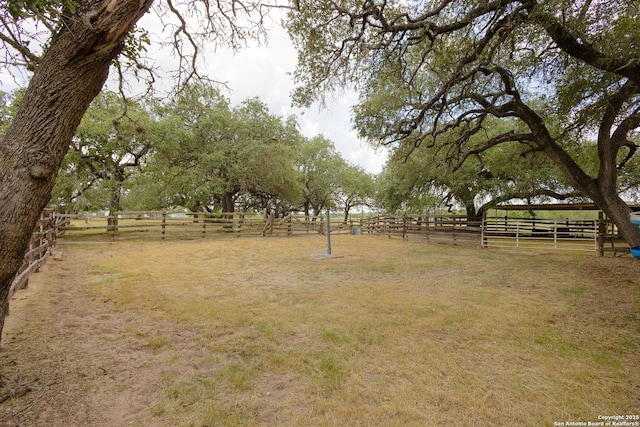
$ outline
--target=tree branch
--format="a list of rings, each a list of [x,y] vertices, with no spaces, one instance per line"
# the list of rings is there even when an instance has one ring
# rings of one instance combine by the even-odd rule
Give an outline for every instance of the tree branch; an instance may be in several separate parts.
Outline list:
[[[583,43],[560,22],[554,17],[549,14],[542,12],[536,1],[532,1],[532,6],[530,6],[531,15],[534,21],[543,27],[547,33],[564,52],[575,58],[603,71],[614,73],[628,78],[640,86],[640,59],[631,57],[621,58],[608,55],[594,48],[592,44]]]
[[[23,57],[28,68],[34,68],[39,63],[40,57],[32,52],[28,47],[28,43],[23,42],[12,29],[13,25],[9,25],[9,24],[4,16],[0,16],[0,22],[4,28],[5,33],[0,32],[0,41],[9,46],[16,51]],[[8,48],[4,55],[9,55]]]
[[[533,141],[532,134],[518,134],[513,131],[508,132],[504,133],[488,139],[480,143],[465,151],[458,160],[457,164],[452,169],[454,172],[460,168],[461,168],[465,161],[471,156],[477,155],[498,145],[507,142],[515,142],[524,143]]]

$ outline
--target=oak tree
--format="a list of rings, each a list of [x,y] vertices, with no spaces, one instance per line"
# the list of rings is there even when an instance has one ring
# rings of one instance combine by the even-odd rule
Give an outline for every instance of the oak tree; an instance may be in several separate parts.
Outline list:
[[[519,142],[526,150],[543,152],[562,173],[572,187],[591,200],[615,223],[629,245],[640,245],[640,230],[629,222],[629,209],[621,196],[619,172],[636,159],[636,137],[640,120],[640,7],[635,0],[603,1],[579,0],[445,0],[418,2],[383,0],[348,0],[339,2],[300,0],[298,12],[289,14],[288,28],[295,40],[300,54],[296,76],[299,86],[294,95],[299,104],[305,105],[341,88],[352,86],[361,93],[361,102],[356,108],[355,122],[360,135],[376,143],[408,148],[422,146],[444,153],[451,165],[459,165],[477,154],[503,143]],[[524,130],[511,129],[488,138],[473,138],[486,132],[491,118],[516,120],[524,126]],[[597,146],[597,168],[590,170],[584,167],[580,159],[595,138]]]
[[[82,116],[107,79],[111,66],[115,64],[123,74],[128,67],[135,72],[153,71],[149,65],[136,60],[140,49],[140,39],[130,36],[138,20],[151,9],[153,0],[6,0],[0,6],[0,42],[4,55],[0,60],[4,71],[31,73],[31,78],[20,107],[0,144],[0,231],[0,337],[8,302],[9,287],[21,263],[38,216],[49,200],[59,168]],[[218,1],[214,3],[171,0],[155,3],[155,10],[172,34],[170,44],[180,61],[174,78],[178,84],[184,84],[199,74],[195,66],[200,58],[203,39],[238,47],[248,37],[259,35],[263,31],[262,8],[259,2],[243,2],[239,0]]]
[[[103,91],[93,102],[85,114],[77,130],[58,176],[52,199],[58,204],[69,205],[80,202],[84,209],[96,210],[108,208],[110,214],[109,223],[118,222],[114,214],[122,209],[122,198],[125,192],[127,182],[134,173],[138,172],[151,152],[154,142],[149,130],[152,125],[152,121],[148,111],[142,104],[129,100],[123,101],[115,92]]]
[[[302,209],[307,221],[320,215],[323,210],[334,206],[336,196],[339,190],[339,181],[341,172],[347,164],[337,151],[332,141],[321,135],[307,139],[300,149],[296,163],[296,167],[303,177]]]
[[[352,209],[358,206],[371,206],[375,190],[375,184],[374,177],[369,173],[360,167],[346,162],[338,173],[338,189],[336,199],[338,206],[342,208],[343,212],[343,222],[346,224]]]
[[[462,162],[451,165],[446,151],[432,149],[425,144],[417,147],[395,147],[385,166],[385,188],[393,189],[394,193],[387,191],[381,193],[381,203],[392,211],[412,207],[418,212],[447,209],[464,209],[468,221],[481,221],[484,213],[489,207],[506,202],[542,203],[552,201],[584,202],[584,198],[571,187],[548,157],[517,142],[505,142],[496,146],[468,157]],[[480,138],[489,139],[509,129],[518,129],[517,125],[507,120],[492,120],[485,133],[474,135],[474,144],[481,144]],[[586,159],[593,160],[592,154]],[[454,131],[452,138],[457,138]]]
[[[188,85],[175,99],[161,105],[157,110],[156,139],[156,149],[148,164],[147,174],[153,178],[144,182],[157,186],[151,190],[172,207],[183,207],[195,212],[215,210],[226,213],[233,213],[241,197],[244,206],[253,205],[257,198],[260,208],[266,209],[280,202],[293,203],[298,197],[300,187],[294,167],[294,154],[299,135],[295,121],[285,120],[270,113],[266,105],[254,97],[234,107],[213,85]]]

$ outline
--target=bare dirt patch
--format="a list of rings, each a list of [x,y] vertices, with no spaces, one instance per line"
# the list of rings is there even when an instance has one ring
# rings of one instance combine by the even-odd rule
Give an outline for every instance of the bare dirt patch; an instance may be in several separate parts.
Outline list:
[[[158,361],[166,356],[145,346],[144,339],[125,332],[128,314],[114,311],[112,305],[86,292],[85,286],[90,279],[90,265],[103,252],[66,248],[56,250],[66,252],[61,260],[49,260],[42,272],[33,276],[28,289],[19,292],[12,301],[0,358],[3,368],[3,391],[8,393],[21,387],[31,390],[22,398],[9,400],[0,408],[4,414],[4,425],[53,425],[57,426],[82,425],[126,425],[130,422],[140,422],[148,418],[150,404],[159,391],[158,380],[162,375]],[[142,327],[157,327],[152,323],[139,318]],[[187,331],[175,331],[176,338],[183,336]]]
[[[407,242],[364,236],[339,236],[334,239],[335,260],[313,257],[324,250],[324,242],[317,238],[252,239],[161,242],[118,242],[114,244],[59,245],[60,260],[51,259],[12,300],[0,354],[0,426],[206,425],[442,425],[455,419],[454,425],[553,425],[554,421],[597,420],[597,416],[637,412],[640,395],[640,263],[631,259],[544,253],[531,255]]]

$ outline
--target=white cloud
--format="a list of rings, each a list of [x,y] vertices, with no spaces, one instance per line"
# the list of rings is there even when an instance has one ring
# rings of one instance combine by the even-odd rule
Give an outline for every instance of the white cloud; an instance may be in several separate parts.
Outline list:
[[[386,151],[380,150],[376,151],[360,140],[351,128],[351,107],[357,100],[357,95],[352,92],[341,94],[329,102],[327,108],[320,109],[317,104],[308,109],[293,108],[291,104],[290,94],[294,86],[292,77],[297,61],[297,54],[285,30],[277,24],[274,17],[274,23],[268,34],[268,44],[263,46],[251,45],[242,50],[235,52],[230,49],[220,49],[205,53],[204,68],[209,78],[226,84],[229,89],[227,95],[235,106],[247,98],[257,97],[268,105],[271,113],[283,116],[296,115],[304,136],[311,137],[321,134],[332,141],[336,148],[347,161],[360,166],[369,172],[376,173],[380,171],[386,158]],[[176,69],[177,62],[169,48],[160,48],[159,40],[171,40],[172,36],[168,27],[163,26],[155,13],[148,13],[140,20],[139,26],[148,30],[152,38],[152,46],[147,54],[148,60],[159,73],[167,73],[159,77],[161,87],[164,81],[167,88],[171,86],[169,74]],[[26,73],[9,74],[5,72],[0,72],[0,90],[8,91],[25,84],[29,77]],[[130,86],[127,90],[134,94],[140,94],[145,92],[144,82],[127,81]],[[113,75],[106,86],[112,90],[116,90],[117,84]]]
[[[211,79],[227,84],[229,91],[227,95],[234,106],[246,99],[256,97],[268,105],[271,113],[283,116],[296,115],[304,136],[311,137],[321,134],[332,141],[336,148],[347,161],[360,166],[372,173],[379,173],[387,156],[384,151],[376,151],[360,140],[351,128],[351,107],[357,100],[357,94],[348,92],[331,101],[326,109],[320,109],[317,104],[308,109],[295,108],[291,106],[290,94],[294,86],[292,77],[297,61],[297,54],[286,32],[279,25],[275,24],[268,32],[269,42],[264,46],[251,45],[244,49],[236,52],[229,49],[220,49],[206,54],[204,68]],[[171,58],[162,53],[156,60],[165,70],[172,69],[166,62],[171,62]],[[154,27],[153,17],[147,14],[145,28]]]
[[[343,157],[351,163],[356,164],[373,173],[379,173],[386,158],[385,152],[377,152],[357,138],[356,132],[351,129],[351,107],[357,100],[357,95],[352,92],[345,93],[338,99],[334,99],[325,109],[321,109],[316,105],[304,110],[292,107],[289,95],[294,85],[292,76],[296,63],[296,53],[285,31],[279,27],[274,27],[269,34],[269,44],[265,46],[253,46],[235,54],[228,51],[219,51],[213,54],[208,64],[209,76],[215,79],[227,83],[231,91],[230,96],[232,103],[236,104],[249,97],[257,96],[268,105],[272,113],[284,116],[295,114],[298,118],[303,134],[308,137],[321,134],[332,141]]]

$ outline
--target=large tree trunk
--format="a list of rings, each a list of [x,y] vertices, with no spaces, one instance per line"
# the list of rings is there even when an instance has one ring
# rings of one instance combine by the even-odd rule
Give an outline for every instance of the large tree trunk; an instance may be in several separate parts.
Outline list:
[[[631,211],[625,202],[615,193],[610,195],[605,193],[606,194],[601,194],[601,200],[594,200],[595,203],[617,227],[620,235],[630,246],[640,245],[640,230],[637,225],[632,224],[630,221],[630,215]]]
[[[618,194],[616,184],[617,180],[616,155],[619,150],[610,135],[615,116],[615,107],[609,110],[602,121],[598,141],[599,164],[600,168],[597,178],[590,177],[563,148],[558,145],[549,133],[542,120],[533,110],[523,104],[519,104],[517,111],[520,117],[527,123],[540,147],[561,171],[575,189],[585,196],[590,198],[600,210],[602,210],[617,227],[621,235],[630,246],[640,245],[640,229],[631,223],[629,215],[631,210]]]
[[[465,201],[465,205],[467,224],[472,226],[476,226],[482,222],[482,214],[476,210],[475,204],[473,199]]]
[[[118,217],[117,213],[122,210],[121,205],[121,197],[124,185],[124,178],[121,180],[114,180],[113,185],[111,189],[108,219],[108,231],[114,230],[117,232],[118,221]]]
[[[611,176],[607,177],[600,175],[598,179],[589,178],[581,173],[577,173],[575,168],[569,167],[565,175],[576,189],[582,194],[590,198],[594,203],[617,227],[621,236],[630,246],[640,245],[640,229],[630,222],[630,215],[631,211],[624,200],[620,197],[615,187],[616,178]],[[565,165],[557,162],[556,163],[562,170]]]
[[[351,207],[351,205],[350,201],[346,201],[345,204],[344,210],[344,214],[343,223],[346,224],[348,223],[348,219]]]
[[[226,192],[223,197],[222,201],[223,219],[224,223],[223,228],[228,230],[232,229],[233,225],[234,213],[235,209],[234,198],[233,200],[234,193],[230,192]]]
[[[305,200],[303,204],[304,213],[305,219],[306,222],[310,222],[311,217],[310,216],[310,202],[307,200]]]
[[[234,200],[233,199],[234,193],[230,192],[225,192],[225,193],[222,199],[222,209],[223,213],[233,213],[235,210]],[[233,217],[233,215],[230,216]]]
[[[36,222],[43,208],[47,205],[60,165],[78,125],[88,106],[101,89],[107,77],[111,62],[120,53],[125,36],[150,5],[152,0],[108,0],[95,3],[95,8],[79,12],[68,20],[58,35],[54,37],[47,51],[35,71],[18,112],[0,147],[0,246],[0,340],[8,303],[8,291],[25,253]]]

